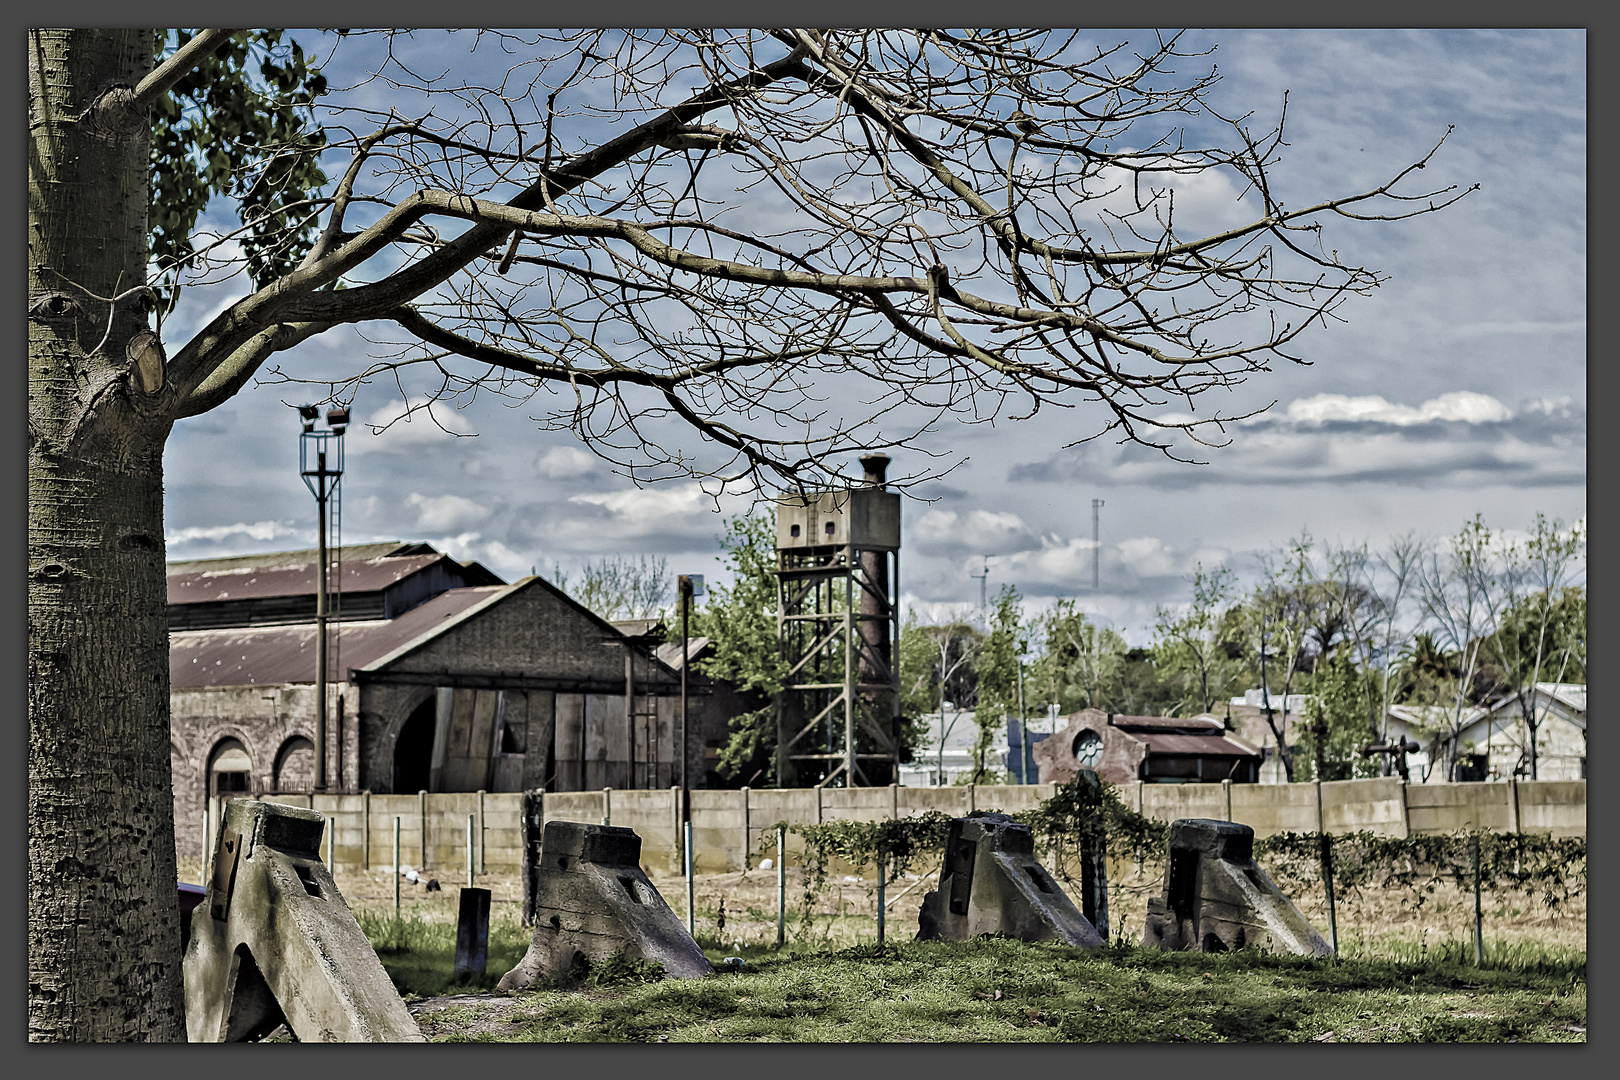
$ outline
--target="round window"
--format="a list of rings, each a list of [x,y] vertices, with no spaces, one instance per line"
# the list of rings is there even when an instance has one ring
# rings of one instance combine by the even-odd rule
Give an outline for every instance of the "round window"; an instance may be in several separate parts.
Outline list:
[[[1088,767],[1095,767],[1101,759],[1103,751],[1103,745],[1101,737],[1094,732],[1087,730],[1076,737],[1073,747],[1074,755],[1080,763]]]

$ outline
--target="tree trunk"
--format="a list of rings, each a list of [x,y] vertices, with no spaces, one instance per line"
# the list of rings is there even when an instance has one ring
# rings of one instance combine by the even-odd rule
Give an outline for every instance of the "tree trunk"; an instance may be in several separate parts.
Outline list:
[[[168,718],[168,655],[161,461],[173,407],[161,384],[161,363],[140,369],[128,356],[132,337],[147,328],[147,304],[140,299],[107,302],[146,281],[149,124],[144,115],[119,106],[118,86],[134,86],[153,63],[154,37],[149,29],[29,31],[29,550],[28,554],[29,862],[29,1035],[35,1041],[184,1040]]]

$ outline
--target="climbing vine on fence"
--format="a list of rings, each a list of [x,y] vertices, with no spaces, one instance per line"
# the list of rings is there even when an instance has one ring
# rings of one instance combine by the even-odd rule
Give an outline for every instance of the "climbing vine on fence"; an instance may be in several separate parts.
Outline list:
[[[1472,838],[1478,836],[1481,889],[1490,892],[1517,892],[1552,909],[1586,893],[1586,838],[1488,832],[1390,837],[1363,831],[1332,836],[1331,857],[1336,889],[1347,896],[1366,890],[1406,893],[1417,909],[1446,881],[1471,890],[1474,872]],[[1144,816],[1123,804],[1115,786],[1081,776],[1031,810],[1009,815],[1032,828],[1037,852],[1049,854],[1055,867],[1075,866],[1082,847],[1103,840],[1111,858],[1161,866],[1167,851],[1169,823]],[[882,866],[890,881],[905,872],[937,870],[952,818],[937,810],[904,818],[778,825],[803,839],[805,880],[797,917],[807,932],[815,903],[826,884],[829,864],[836,858],[861,869]],[[1321,836],[1316,833],[1284,833],[1256,840],[1255,857],[1284,891],[1298,894],[1321,886]],[[775,850],[775,830],[761,837],[760,856]]]
[[[869,821],[836,820],[813,824],[791,824],[781,821],[777,826],[801,837],[804,842],[803,866],[805,879],[797,917],[803,931],[808,931],[815,902],[825,885],[830,861],[838,858],[857,867],[876,867],[881,863],[884,873],[891,878],[915,869],[921,863],[936,859],[943,847],[952,818],[933,810],[904,818]],[[760,855],[775,848],[775,830],[768,830],[761,838]]]
[[[1338,890],[1349,895],[1368,889],[1405,892],[1418,908],[1447,880],[1464,890],[1473,888],[1473,838],[1479,838],[1479,878],[1483,892],[1516,892],[1556,910],[1562,904],[1585,893],[1587,872],[1586,838],[1460,830],[1450,834],[1413,835],[1403,838],[1360,832],[1332,835],[1331,847],[1334,882]],[[1255,856],[1284,891],[1321,885],[1320,834],[1284,832],[1256,841]]]

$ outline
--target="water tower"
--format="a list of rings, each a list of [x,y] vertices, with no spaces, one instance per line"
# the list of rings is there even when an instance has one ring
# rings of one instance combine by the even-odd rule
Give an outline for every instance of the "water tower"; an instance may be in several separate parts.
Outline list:
[[[778,641],[789,672],[777,701],[777,784],[784,787],[807,781],[819,786],[858,786],[899,781],[898,563],[900,542],[900,495],[885,489],[888,456],[875,454],[860,458],[866,472],[864,486],[781,498],[777,502]]]

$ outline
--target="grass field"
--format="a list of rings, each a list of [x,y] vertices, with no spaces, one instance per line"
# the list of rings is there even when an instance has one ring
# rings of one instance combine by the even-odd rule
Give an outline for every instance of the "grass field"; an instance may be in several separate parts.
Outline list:
[[[394,912],[391,875],[341,872],[338,885],[429,1038],[435,1041],[759,1042],[1586,1042],[1586,899],[1552,913],[1511,896],[1486,898],[1484,966],[1472,966],[1471,899],[1441,890],[1419,910],[1387,894],[1339,898],[1339,956],[1332,960],[1270,957],[1247,951],[1212,956],[1139,949],[1140,905],[1157,884],[1153,876],[1116,875],[1112,947],[1095,953],[991,938],[971,943],[914,943],[917,908],[930,881],[891,882],[886,948],[877,950],[873,882],[841,879],[819,896],[808,925],[790,917],[787,945],[776,949],[775,874],[756,871],[699,878],[697,892],[697,939],[712,960],[741,955],[745,969],[697,981],[647,981],[632,963],[597,969],[580,985],[509,996],[490,993],[501,975],[521,959],[530,935],[520,924],[516,876],[482,875],[476,883],[494,891],[486,976],[467,986],[452,981],[458,875],[447,869],[441,893],[406,888],[399,917]],[[1297,896],[1301,911],[1326,934],[1325,908],[1319,897]],[[677,911],[684,911],[684,891],[677,878],[654,882]],[[790,872],[789,905],[800,897],[799,879]],[[728,915],[724,931],[717,926],[722,903]]]
[[[1584,1042],[1586,997],[1584,957],[1534,956],[1524,950],[1476,969],[1449,956],[1420,961],[1280,958],[1245,952],[1208,956],[1118,945],[1096,952],[999,938],[964,943],[908,942],[835,950],[744,948],[745,969],[701,980],[646,982],[629,964],[590,985],[473,1001],[418,1013],[425,1033],[435,1041],[566,1042],[1105,1042]],[[725,950],[705,949],[717,961]]]

